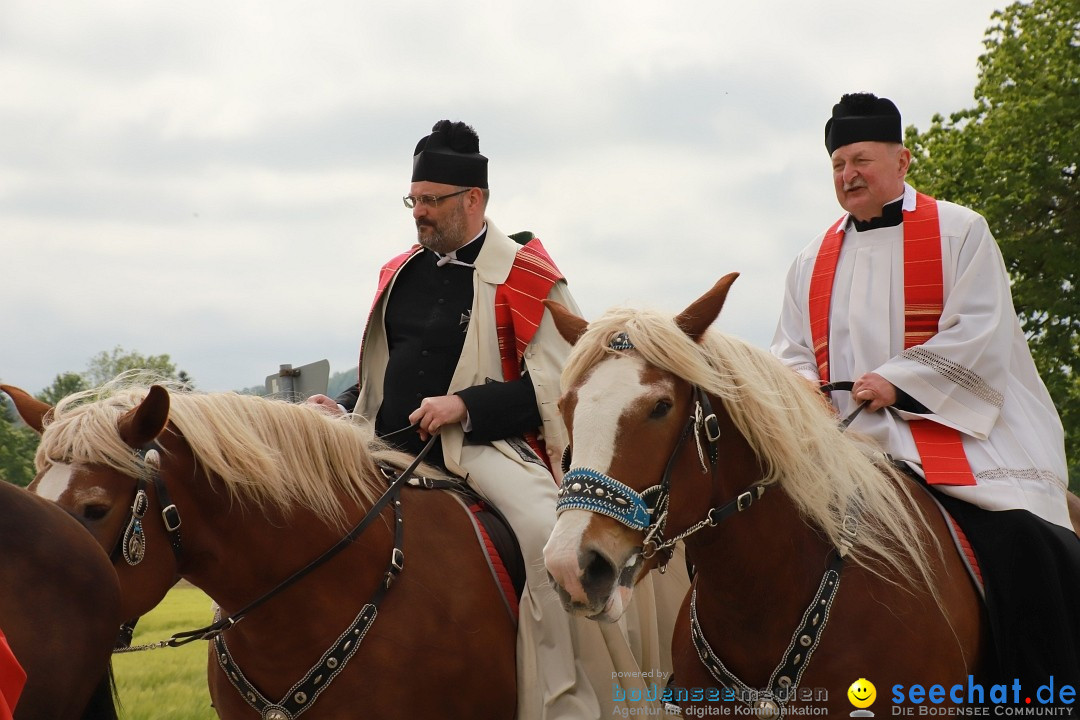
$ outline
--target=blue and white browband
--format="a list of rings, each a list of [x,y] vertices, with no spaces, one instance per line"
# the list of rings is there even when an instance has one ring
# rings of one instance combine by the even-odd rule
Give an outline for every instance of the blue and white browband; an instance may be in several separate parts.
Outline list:
[[[642,495],[624,484],[604,474],[588,468],[575,468],[565,473],[556,506],[557,513],[572,509],[589,511],[608,516],[632,529],[644,531],[651,525],[652,511]]]

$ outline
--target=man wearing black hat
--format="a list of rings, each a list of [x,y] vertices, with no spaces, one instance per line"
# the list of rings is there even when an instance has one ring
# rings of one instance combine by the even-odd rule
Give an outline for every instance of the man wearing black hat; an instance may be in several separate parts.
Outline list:
[[[1016,540],[1027,531],[1060,548],[1061,557],[1047,561],[1061,568],[1078,549],[1066,505],[1068,479],[1062,426],[1053,403],[1039,376],[1013,308],[1009,279],[1001,254],[984,218],[971,210],[921,194],[904,181],[912,155],[903,145],[900,114],[893,102],[868,93],[844,94],[825,126],[825,144],[831,159],[835,193],[846,214],[801,252],[789,271],[783,308],[771,349],[778,358],[815,383],[854,381],[850,393],[834,391],[830,397],[842,417],[864,403],[866,408],[851,427],[875,438],[898,465],[921,478],[961,514],[972,515],[974,533],[968,531],[978,553],[985,534]],[[1021,678],[1046,682],[1048,674],[1060,676],[1069,667],[1036,648],[1008,648]],[[1009,581],[988,582],[988,598]],[[986,547],[987,563],[999,551]],[[1057,633],[1067,635],[1067,623]]]
[[[484,215],[489,196],[486,157],[480,154],[477,133],[464,123],[442,120],[415,146],[411,188],[403,203],[412,210],[419,245],[391,260],[381,271],[376,299],[363,337],[358,384],[333,401],[321,396],[315,401],[375,418],[377,434],[416,454],[431,434],[438,439],[429,458],[467,481],[507,517],[521,545],[528,583],[520,602],[518,629],[519,719],[609,717],[616,708],[609,685],[612,677],[648,677],[670,672],[670,625],[689,584],[685,577],[665,578],[663,593],[671,617],[658,624],[651,583],[625,623],[608,626],[568,616],[549,586],[541,553],[554,524],[559,459],[568,439],[558,408],[560,374],[569,349],[542,303],[544,297],[577,308],[561,274],[537,238],[510,239]],[[420,430],[406,430],[414,422]]]
[[[571,299],[565,281],[537,238],[523,247],[489,225],[484,215],[489,195],[486,157],[479,153],[479,138],[469,126],[444,120],[436,124],[431,134],[421,139],[414,152],[412,184],[403,204],[412,211],[419,245],[391,260],[382,270],[374,310],[383,312],[382,324],[372,314],[363,343],[360,382],[336,400],[349,411],[357,404],[376,419],[376,431],[409,452],[418,453],[430,434],[467,421],[469,442],[509,439],[521,452],[529,453],[521,440],[544,425],[547,441],[561,450],[565,432],[555,414],[543,419],[540,408],[552,411],[556,404],[548,396],[558,392],[558,378],[565,349],[555,341],[540,342],[522,357],[500,357],[500,367],[476,379],[456,378],[457,369],[474,376],[483,351],[498,350],[498,345],[489,347],[484,332],[498,330],[499,337],[513,335],[513,326],[500,327],[499,318],[472,317],[474,312],[492,314],[516,261],[535,267],[533,296]],[[442,433],[427,461],[446,466],[460,462],[458,445],[464,438]],[[526,311],[538,326],[544,309],[537,299]],[[547,448],[531,438],[534,451],[550,464]],[[417,422],[420,431],[390,435]],[[532,337],[521,337],[521,348],[527,348]],[[545,363],[533,355],[548,351]],[[368,374],[373,371],[382,380],[373,383]]]

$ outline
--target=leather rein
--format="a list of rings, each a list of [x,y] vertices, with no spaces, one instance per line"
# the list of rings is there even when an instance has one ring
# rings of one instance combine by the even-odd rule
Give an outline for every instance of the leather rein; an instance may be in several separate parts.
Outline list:
[[[205,627],[172,635],[169,639],[148,645],[116,651],[120,652],[162,647],[178,647],[196,640],[212,640],[241,620],[249,613],[303,578],[334,557],[351,544],[374,522],[389,503],[396,502],[401,489],[406,484],[432,447],[437,436],[433,435],[410,465],[397,476],[359,522],[334,545],[271,589],[236,612]],[[160,455],[163,451],[155,441],[135,451],[151,470],[150,479],[141,476],[137,481],[136,495],[131,508],[126,528],[118,540],[112,555],[122,554],[128,565],[136,566],[145,558],[146,545],[143,522],[150,503],[145,489],[152,484],[159,502],[163,507],[161,512],[178,567],[182,557],[182,548],[179,532],[182,523],[176,505],[170,501],[160,470]],[[403,566],[404,556],[397,537],[388,574],[398,574]],[[389,588],[389,579],[384,585]],[[400,528],[400,521],[395,525]]]

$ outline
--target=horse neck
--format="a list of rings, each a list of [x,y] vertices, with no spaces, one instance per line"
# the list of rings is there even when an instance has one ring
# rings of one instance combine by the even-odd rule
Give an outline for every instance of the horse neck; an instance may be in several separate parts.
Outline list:
[[[230,501],[226,492],[211,481],[190,502],[200,513],[190,534],[199,539],[190,549],[185,549],[183,576],[204,591],[219,604],[225,614],[234,612],[272,589],[319,557],[345,535],[364,515],[366,508],[347,505],[345,528],[330,524],[305,508],[260,510],[246,501]],[[355,543],[362,551],[350,554],[347,548],[292,587],[281,592],[282,600],[266,604],[271,616],[279,608],[295,613],[298,603],[313,608],[328,595],[305,593],[304,588],[333,574],[337,563],[348,555],[349,568],[359,568],[362,573],[370,562],[373,576],[389,554],[393,514],[388,509]],[[365,552],[377,545],[379,552]]]
[[[782,489],[772,486],[747,509],[730,516],[715,527],[703,530],[686,541],[688,557],[694,564],[699,576],[708,582],[721,581],[724,585],[733,587],[739,583],[751,582],[760,587],[763,583],[792,588],[799,578],[805,578],[805,584],[816,584],[820,580],[826,558],[831,547],[816,531],[801,518],[794,504]],[[735,498],[738,493],[733,493],[725,502]]]
[[[716,653],[737,676],[752,687],[766,687],[772,673],[780,662],[820,584],[828,562],[831,548],[799,515],[792,501],[781,488],[772,487],[749,508],[687,540],[687,557],[696,571],[693,581],[697,613],[702,633]]]
[[[695,567],[695,585],[700,595],[724,608],[724,616],[711,619],[726,627],[749,627],[759,634],[763,610],[781,618],[792,618],[790,623],[768,623],[787,634],[801,615],[820,582],[832,546],[802,518],[794,503],[780,485],[773,484],[745,510],[730,515],[714,527],[707,527],[686,540],[687,558]],[[722,507],[763,478],[757,456],[733,426],[722,428],[722,437],[728,438],[720,452],[719,466],[712,474],[710,507]]]

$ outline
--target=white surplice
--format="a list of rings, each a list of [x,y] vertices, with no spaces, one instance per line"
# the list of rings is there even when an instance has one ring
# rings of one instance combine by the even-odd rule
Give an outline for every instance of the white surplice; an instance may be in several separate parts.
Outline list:
[[[942,248],[944,306],[937,334],[925,343],[904,351],[903,225],[857,232],[849,216],[835,275],[830,314],[830,380],[854,380],[868,372],[876,372],[932,411],[928,418],[960,430],[976,486],[937,486],[942,492],[990,510],[1025,509],[1066,528],[1071,527],[1064,498],[1068,482],[1062,423],[1036,369],[1012,303],[1009,278],[999,249],[983,216],[959,205],[938,201]],[[788,274],[783,308],[771,349],[778,358],[809,379],[819,380],[808,316],[809,284],[824,231],[797,256]],[[921,473],[920,457],[904,418],[916,416],[891,409],[859,415],[851,429],[874,437],[895,460],[905,461]],[[839,413],[845,416],[856,407],[848,392],[832,393]],[[914,209],[915,189],[905,184],[904,211]]]

